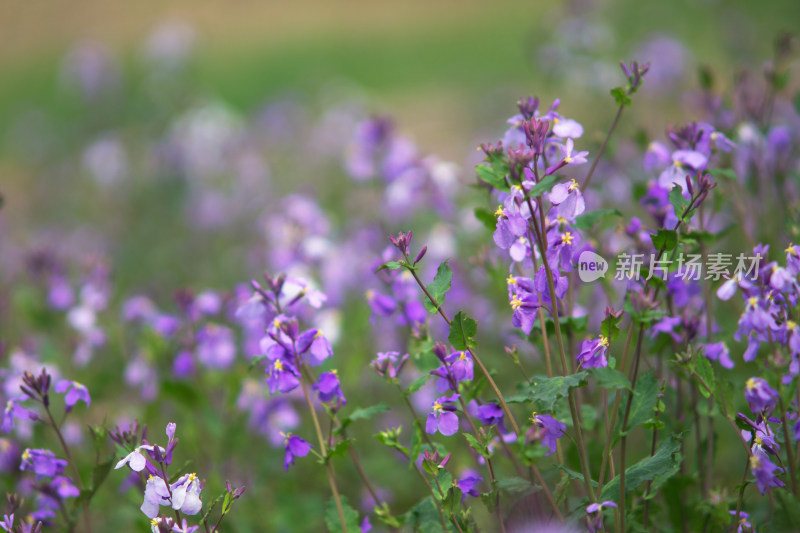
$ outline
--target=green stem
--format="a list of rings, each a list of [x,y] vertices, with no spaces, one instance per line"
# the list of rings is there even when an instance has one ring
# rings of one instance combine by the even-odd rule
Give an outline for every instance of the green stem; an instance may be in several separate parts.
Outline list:
[[[322,456],[325,460],[325,464],[327,476],[337,509],[343,533],[347,533],[347,530],[342,503],[338,490],[334,475],[327,457],[327,450],[322,430],[312,401],[308,392],[308,388],[304,378],[301,373],[300,381],[306,402],[309,408],[319,443]]]
[[[596,168],[616,127],[621,117],[625,107],[624,105],[620,105],[612,123],[602,144],[595,157],[585,180],[581,187],[581,191],[584,192],[589,184]]]
[[[85,489],[77,467],[66,442],[46,403],[43,401],[44,409],[51,426],[54,430],[73,472],[78,488],[82,491]],[[89,499],[82,505],[82,511],[87,531],[87,533],[91,533],[92,531],[90,516],[88,507]]]

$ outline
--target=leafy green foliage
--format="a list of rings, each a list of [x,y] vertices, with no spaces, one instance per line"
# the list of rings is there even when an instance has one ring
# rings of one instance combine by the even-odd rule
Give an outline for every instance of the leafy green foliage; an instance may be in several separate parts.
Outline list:
[[[343,530],[341,521],[335,501],[332,497],[325,506],[324,517],[325,523],[329,531],[334,532]],[[352,531],[355,532],[360,531],[359,517],[357,511],[351,507],[345,496],[340,496],[341,500],[345,522],[344,526],[348,532]]]
[[[620,389],[631,390],[631,384],[627,377],[619,371],[608,367],[602,367],[598,368],[592,368],[588,370],[592,376],[601,387],[612,389]]]
[[[639,377],[634,390],[628,421],[627,428],[622,428],[621,435],[627,435],[637,426],[650,419],[653,415],[659,392],[659,387],[658,380],[651,371]]]
[[[675,248],[678,242],[676,230],[661,228],[659,228],[656,234],[651,234],[651,239],[656,250],[669,251]]]
[[[499,190],[508,192],[510,189],[506,179],[510,171],[508,164],[500,158],[489,161],[489,164],[482,164],[475,167],[479,179],[485,183]]]
[[[610,93],[614,99],[617,106],[623,106],[627,107],[631,105],[631,100],[627,94],[626,90],[621,87],[616,87],[610,91]]]
[[[482,207],[478,207],[474,209],[474,215],[488,230],[493,231],[496,229],[497,217],[488,209]]]
[[[614,315],[609,315],[602,321],[601,326],[601,334],[608,339],[609,343],[614,341],[617,337],[619,335],[620,329],[618,326],[619,322],[622,320],[622,316],[618,317],[612,316]]]
[[[425,297],[425,306],[428,311],[433,313],[437,312],[439,307],[443,305],[446,293],[450,290],[453,273],[445,260],[439,266],[433,281],[426,286],[428,293],[435,299],[436,303],[432,302],[429,298]]]
[[[626,493],[634,490],[645,481],[653,480],[650,493],[654,493],[672,476],[678,472],[680,465],[680,450],[682,435],[676,434],[660,444],[654,454],[625,469],[626,481],[625,485]],[[620,478],[618,474],[608,483],[604,486],[600,498],[601,500],[610,499],[618,500],[620,488]]]
[[[339,433],[350,425],[353,421],[369,419],[375,415],[389,410],[389,407],[383,402],[381,402],[372,406],[363,408],[358,408],[354,410],[347,416],[340,419],[340,428],[337,429],[337,433]]]
[[[469,433],[463,433],[463,434],[469,445],[475,452],[487,459],[491,457],[492,453],[486,445],[481,442],[473,435]]]
[[[471,348],[475,348],[476,344],[473,338],[477,331],[477,322],[460,310],[453,318],[450,325],[448,340],[453,347],[457,350],[466,350]]]
[[[551,175],[543,178],[533,187],[528,191],[528,196],[532,197],[536,197],[547,191],[549,191],[551,188],[560,177],[555,175]]]
[[[588,377],[588,372],[582,371],[575,374],[564,376],[555,376],[551,378],[543,376],[536,376],[532,378],[530,383],[526,387],[526,394],[528,399],[535,402],[538,411],[549,413],[554,411],[556,402],[567,395],[570,389],[586,385]]]
[[[395,270],[402,268],[405,264],[404,262],[394,261],[390,261],[383,264],[375,271],[376,273],[384,269]]]
[[[620,218],[622,217],[622,213],[616,208],[610,208],[608,209],[598,209],[587,212],[576,218],[572,226],[577,229],[584,230],[590,230],[599,220],[609,219],[613,217]]]

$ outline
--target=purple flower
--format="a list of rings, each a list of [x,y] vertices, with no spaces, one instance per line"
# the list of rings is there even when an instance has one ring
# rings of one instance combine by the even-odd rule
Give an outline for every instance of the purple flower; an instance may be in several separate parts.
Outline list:
[[[53,477],[62,474],[68,462],[63,459],[58,459],[52,451],[44,449],[26,449],[23,453],[21,459],[20,470],[34,472],[38,477],[41,476]]]
[[[282,393],[286,393],[295,389],[300,383],[299,379],[300,375],[293,365],[280,359],[276,359],[266,368],[268,386],[271,394],[275,394],[276,389]]]
[[[737,525],[736,533],[742,533],[746,530],[750,531],[752,528],[752,524],[748,520],[749,514],[741,510],[738,512],[739,518]],[[730,510],[729,514],[736,518],[737,512],[738,511],[734,510]]]
[[[526,289],[533,289],[532,279],[510,276],[507,280],[509,288],[509,304],[513,312],[512,319],[512,324],[516,327],[521,328],[526,334],[530,334],[536,321],[538,309],[540,308],[540,297]]]
[[[133,471],[138,472],[142,471],[146,467],[147,461],[146,457],[141,452],[141,450],[153,451],[155,447],[152,445],[140,445],[131,452],[116,464],[115,469],[121,468],[127,464]],[[160,448],[161,451],[166,451],[162,448]]]
[[[753,413],[758,413],[768,409],[771,410],[776,404],[778,397],[777,391],[771,388],[765,379],[757,377],[752,377],[746,381],[745,392],[745,397],[749,404]]]
[[[487,426],[497,424],[502,424],[504,415],[502,408],[495,403],[491,402],[477,407],[477,416],[482,423]]]
[[[546,253],[547,259],[553,271],[554,278],[558,278],[556,271],[558,265],[566,272],[572,271],[572,260],[573,256],[578,249],[581,242],[581,236],[575,231],[568,227],[561,229],[557,228],[560,224],[553,227],[547,234],[548,247]]]
[[[558,214],[565,219],[571,221],[581,214],[585,211],[585,203],[579,186],[576,180],[572,179],[570,183],[561,183],[554,186],[549,195],[549,199],[552,204],[558,207]]]
[[[767,454],[756,450],[750,458],[750,466],[757,483],[758,488],[761,494],[765,494],[766,490],[771,487],[781,487],[785,486],[784,482],[777,478],[775,472],[783,472],[783,469],[778,467],[771,462]]]
[[[186,519],[184,517],[180,526],[176,522],[173,526],[171,530],[172,533],[193,533],[197,531],[200,526],[189,526]]]
[[[322,402],[330,402],[336,399],[338,408],[348,403],[341,390],[338,375],[334,369],[333,371],[321,373],[316,382],[312,385],[312,389],[318,392],[319,398]]]
[[[596,339],[583,341],[581,345],[581,350],[576,358],[579,365],[585,368],[600,367],[607,367],[608,363],[606,356],[607,349],[609,344],[608,340],[605,336],[601,335]]]
[[[371,363],[371,365],[379,375],[392,379],[396,379],[409,357],[408,352],[400,356],[399,352],[378,352],[375,359]]]
[[[557,450],[557,439],[563,436],[567,426],[550,415],[539,415],[534,413],[531,418],[534,425],[535,430],[533,435],[534,439],[540,441],[542,445],[548,448],[548,452],[544,456],[552,455]]]
[[[199,513],[202,507],[202,502],[200,499],[200,495],[202,488],[196,474],[190,473],[182,476],[174,483],[170,485],[172,496],[172,508],[181,511],[185,514],[192,515]]]
[[[704,354],[708,359],[718,361],[725,368],[730,369],[734,367],[734,364],[729,355],[729,350],[724,342],[719,342],[715,343],[708,343],[703,345],[704,349]]]
[[[378,293],[373,290],[366,290],[366,298],[369,305],[375,315],[386,317],[391,316],[397,308],[397,304],[394,299],[388,296]]]
[[[287,472],[289,467],[294,464],[295,457],[303,457],[309,454],[312,447],[308,442],[296,435],[289,434],[285,436],[284,442],[285,450],[284,467]]]
[[[206,324],[197,333],[196,337],[197,343],[196,354],[199,361],[209,368],[224,369],[230,367],[234,360],[236,355],[236,348],[233,331],[226,327],[213,324]]]
[[[66,411],[69,412],[74,405],[79,401],[83,401],[88,407],[91,403],[91,400],[88,389],[82,384],[76,381],[60,380],[55,384],[54,388],[55,392],[60,393],[66,392],[65,401]]]
[[[10,433],[15,427],[14,419],[25,418],[35,421],[38,417],[35,413],[19,405],[28,399],[26,396],[12,398],[7,401],[3,414],[2,426],[0,424],[0,429],[5,433]]]
[[[426,425],[426,432],[434,435],[437,431],[446,436],[450,436],[456,433],[459,428],[459,420],[456,412],[457,408],[455,404],[460,395],[456,394],[450,397],[444,396],[436,399],[432,404],[432,412],[428,414]]]
[[[475,487],[484,480],[475,470],[466,470],[457,482],[458,487],[463,493],[461,500],[462,502],[467,495],[474,497],[479,497],[480,493]]]
[[[581,124],[572,119],[554,118],[553,123],[552,131],[556,136],[564,138],[565,136],[569,142],[573,138],[580,138],[583,134],[583,128]]]
[[[308,352],[311,356],[308,362],[314,366],[321,364],[324,360],[333,355],[333,351],[330,343],[320,330],[312,329],[301,334],[298,338],[296,345],[297,353],[302,354]]]
[[[590,515],[594,514],[595,516],[588,518],[588,523],[590,531],[595,532],[603,530],[603,519],[602,512],[604,508],[617,508],[617,504],[611,500],[600,503],[592,503],[586,507],[586,513]]]
[[[444,360],[449,364],[449,371],[456,383],[457,384],[466,381],[471,381],[474,376],[474,370],[472,354],[468,351],[460,351],[449,354]]]
[[[163,478],[152,475],[150,475],[147,480],[145,488],[144,499],[140,509],[145,515],[152,519],[158,515],[159,511],[159,506],[165,506],[170,504],[170,490]]]

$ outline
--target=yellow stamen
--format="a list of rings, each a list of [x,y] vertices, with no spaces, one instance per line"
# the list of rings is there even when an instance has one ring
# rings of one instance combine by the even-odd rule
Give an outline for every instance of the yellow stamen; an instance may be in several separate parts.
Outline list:
[[[574,240],[574,237],[571,232],[567,232],[561,235],[562,244],[569,245],[571,245],[573,240]]]
[[[497,218],[498,217],[504,216],[504,207],[501,205],[499,205],[494,214]]]
[[[609,342],[608,338],[602,335],[599,336],[600,344],[605,347],[609,346]]]
[[[515,285],[517,282],[515,277],[511,275],[510,274],[506,281],[508,285]]]
[[[517,310],[522,304],[523,302],[519,299],[517,295],[513,295],[511,302],[510,300],[510,305],[513,310]]]

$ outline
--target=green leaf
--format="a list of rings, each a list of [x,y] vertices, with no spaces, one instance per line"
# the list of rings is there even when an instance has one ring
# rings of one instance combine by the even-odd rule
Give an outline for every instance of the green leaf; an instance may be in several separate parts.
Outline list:
[[[425,302],[425,306],[428,311],[433,313],[437,312],[439,307],[443,305],[446,293],[451,288],[452,271],[445,260],[439,266],[433,281],[425,287],[429,293],[436,301],[435,305],[426,295]]]
[[[651,371],[639,377],[637,381],[633,394],[633,398],[629,415],[627,429],[620,435],[627,435],[640,424],[644,423],[652,417],[658,399],[659,389],[658,380]]]
[[[677,244],[677,231],[663,228],[660,228],[655,235],[651,234],[651,239],[656,250],[670,251],[670,250],[674,249]]]
[[[665,312],[654,309],[647,309],[640,311],[636,310],[630,300],[630,296],[626,296],[624,304],[624,310],[631,316],[632,320],[640,325],[646,326],[651,322],[663,316]]]
[[[427,496],[422,500],[405,515],[406,521],[406,531],[412,531],[416,533],[442,533],[442,527],[439,518],[438,512],[431,496]]]
[[[537,404],[538,410],[548,413],[552,413],[555,408],[556,402],[568,394],[569,389],[584,386],[587,382],[588,374],[585,370],[575,374],[564,376],[557,376],[550,378],[543,376],[536,376],[531,379],[531,383],[527,387],[527,393],[529,399]]]
[[[453,318],[450,325],[448,340],[451,345],[457,350],[465,350],[476,347],[476,342],[472,339],[477,332],[477,322],[460,310]]]
[[[535,186],[528,191],[528,196],[534,198],[538,196],[544,192],[549,191],[554,183],[560,178],[556,175],[549,175],[540,180]]]
[[[411,449],[406,451],[410,461],[410,467],[414,469],[416,459],[418,458],[422,448],[423,436],[421,422],[417,421],[414,425],[414,431],[411,444]]]
[[[630,106],[631,100],[626,93],[625,89],[621,87],[615,87],[617,88],[611,89],[610,93],[615,100],[617,106]]]
[[[674,433],[669,439],[661,443],[654,454],[625,469],[626,477],[625,489],[627,493],[633,491],[645,481],[654,480],[649,492],[653,494],[672,476],[678,472],[680,465],[680,450],[682,435]],[[619,475],[616,475],[608,484],[603,487],[600,500],[612,499],[618,502],[619,498]]]
[[[507,478],[498,479],[496,483],[497,488],[512,494],[518,494],[533,490],[536,488],[529,480],[518,477],[511,477]]]
[[[440,468],[437,473],[436,477],[439,485],[444,494],[440,494],[434,483],[434,491],[437,495],[437,498],[441,501],[446,497],[448,490],[452,483],[452,477],[450,473],[444,468]]]
[[[395,261],[390,261],[382,265],[375,271],[376,273],[384,269],[395,270],[402,268],[405,264],[403,262]]]
[[[248,373],[250,373],[260,362],[265,360],[268,359],[268,355],[259,355],[253,358],[252,358],[250,363],[248,367]]]
[[[600,368],[593,368],[589,369],[590,373],[600,386],[609,389],[620,389],[631,390],[631,384],[627,377],[619,371],[608,367],[604,367]]]
[[[699,377],[708,387],[709,391],[702,385],[698,385],[699,392],[706,398],[710,397],[711,391],[715,391],[715,381],[713,369],[708,359],[701,354],[697,354],[695,362],[695,371]]]
[[[496,160],[490,165],[481,164],[475,167],[479,179],[485,183],[499,190],[506,191],[506,192],[510,190],[505,178],[509,173],[509,169],[508,164],[501,160]]]
[[[773,493],[779,505],[775,510],[774,521],[772,525],[776,531],[796,531],[800,530],[800,506],[798,506],[796,500],[789,491],[774,490]]]
[[[425,373],[410,384],[406,392],[410,394],[416,392],[422,388],[427,382],[431,374]]]
[[[622,318],[621,314],[619,318],[612,315],[609,315],[602,321],[601,326],[601,334],[607,339],[609,343],[616,339],[620,331],[618,325]]]
[[[691,202],[683,196],[682,188],[677,184],[673,186],[673,187],[669,194],[669,200],[673,207],[676,217],[680,217],[688,207]]]
[[[584,481],[584,477],[582,473],[572,470],[563,465],[559,464],[557,465],[570,479],[579,480],[582,484]],[[592,487],[597,487],[598,485],[597,481],[591,480]]]
[[[590,211],[576,218],[572,226],[577,229],[584,230],[590,230],[599,220],[613,216],[622,217],[621,212],[617,209],[611,208],[609,209],[599,209]]]
[[[469,445],[475,452],[488,459],[491,458],[492,453],[485,444],[481,443],[475,436],[469,433],[463,433]]]
[[[93,468],[91,489],[93,493],[101,486],[107,477],[115,462],[115,456],[112,456],[108,461],[98,464]]]
[[[343,530],[341,521],[335,501],[332,497],[328,502],[325,508],[324,515],[325,524],[330,532],[335,532]],[[358,512],[351,507],[344,496],[340,496],[343,512],[345,522],[344,526],[348,532],[359,532],[360,528]]]
[[[481,207],[476,207],[474,210],[474,214],[477,219],[484,224],[484,225],[488,230],[493,231],[496,229],[497,221],[497,217],[488,209]]]
[[[342,456],[346,453],[350,446],[352,439],[346,439],[338,442],[332,447],[328,449],[327,458],[329,460],[333,458],[338,456]]]
[[[383,402],[377,403],[379,404],[364,408],[358,408],[354,410],[347,416],[341,419],[340,420],[340,426],[335,432],[339,434],[348,427],[350,423],[357,420],[368,419],[376,414],[390,410],[390,408]]]

